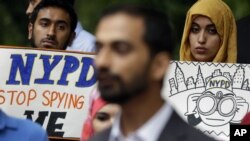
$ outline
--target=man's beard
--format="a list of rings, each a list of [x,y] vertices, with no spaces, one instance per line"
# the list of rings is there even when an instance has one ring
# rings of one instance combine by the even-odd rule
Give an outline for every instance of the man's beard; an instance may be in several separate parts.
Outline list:
[[[32,33],[32,38],[30,40],[31,47],[36,48],[42,48],[42,46],[39,46],[35,44],[35,40],[34,31]],[[67,50],[65,49],[67,48],[70,41],[70,37],[67,41],[67,43],[66,41],[63,47],[63,50]],[[33,28],[34,28],[34,27],[33,26]]]
[[[131,99],[146,91],[149,85],[147,80],[148,76],[148,69],[146,68],[144,72],[137,75],[134,75],[133,79],[130,82],[130,84],[125,84],[119,76],[110,74],[109,72],[106,72],[108,76],[115,84],[116,85],[115,88],[113,87],[109,88],[111,87],[106,88],[101,86],[103,85],[99,84],[98,83],[98,87],[101,94],[101,97],[108,102],[113,103],[122,104],[126,103]],[[112,85],[114,86],[114,84]]]
[[[32,35],[32,38],[30,40],[31,47],[36,48],[38,47],[35,45],[34,35]]]

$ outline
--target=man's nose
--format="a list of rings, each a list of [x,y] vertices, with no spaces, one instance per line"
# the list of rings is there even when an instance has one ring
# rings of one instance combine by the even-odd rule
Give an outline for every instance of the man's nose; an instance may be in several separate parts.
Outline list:
[[[95,64],[97,68],[109,68],[111,63],[111,56],[108,50],[106,49],[102,49],[104,50],[99,51],[96,56],[95,63]]]
[[[50,27],[49,27],[47,35],[53,37],[55,37],[56,31],[56,27],[54,25],[50,25]]]

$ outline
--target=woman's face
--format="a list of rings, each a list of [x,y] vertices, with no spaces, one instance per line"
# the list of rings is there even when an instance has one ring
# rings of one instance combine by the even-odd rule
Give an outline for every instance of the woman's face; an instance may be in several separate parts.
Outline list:
[[[102,131],[107,128],[111,126],[115,117],[115,116],[120,109],[118,105],[114,104],[107,104],[99,110],[96,114],[93,121],[93,128],[95,133],[98,132]]]
[[[220,45],[221,41],[218,33],[214,23],[208,18],[208,17],[199,15],[195,18],[194,18],[191,26],[189,34],[189,38],[191,53],[195,60],[193,61],[199,61],[208,62],[213,61],[213,60],[217,53],[220,48]]]

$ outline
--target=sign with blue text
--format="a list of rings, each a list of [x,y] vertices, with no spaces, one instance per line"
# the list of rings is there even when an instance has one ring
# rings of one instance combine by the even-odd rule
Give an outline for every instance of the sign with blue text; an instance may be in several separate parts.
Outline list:
[[[246,64],[229,64],[221,63],[189,62],[183,62],[173,61],[167,73],[164,83],[163,96],[171,102],[182,117],[191,125],[196,127],[204,133],[221,140],[229,140],[230,134],[230,124],[239,124],[244,116],[249,111],[250,97],[250,87],[249,83],[250,75],[250,65]]]
[[[95,71],[93,63],[94,63],[94,54],[85,54],[81,53],[50,50],[41,50],[22,48],[16,48],[0,47],[0,107],[9,115],[21,118],[27,118],[42,125],[44,129],[46,129],[50,137],[74,139],[79,139],[82,129],[83,122],[87,116],[89,104],[89,95],[96,85]]]

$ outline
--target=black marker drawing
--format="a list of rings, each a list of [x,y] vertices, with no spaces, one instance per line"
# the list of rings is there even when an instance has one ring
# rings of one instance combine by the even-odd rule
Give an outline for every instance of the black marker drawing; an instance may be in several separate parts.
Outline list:
[[[163,93],[175,106],[180,112],[189,124],[198,128],[205,133],[215,137],[222,140],[229,140],[229,124],[239,124],[244,116],[249,110],[250,96],[249,80],[250,76],[250,69],[248,65],[238,64],[224,64],[189,62],[172,62],[170,71],[169,75],[165,78],[165,86]],[[247,69],[249,73],[247,74],[245,69]]]

